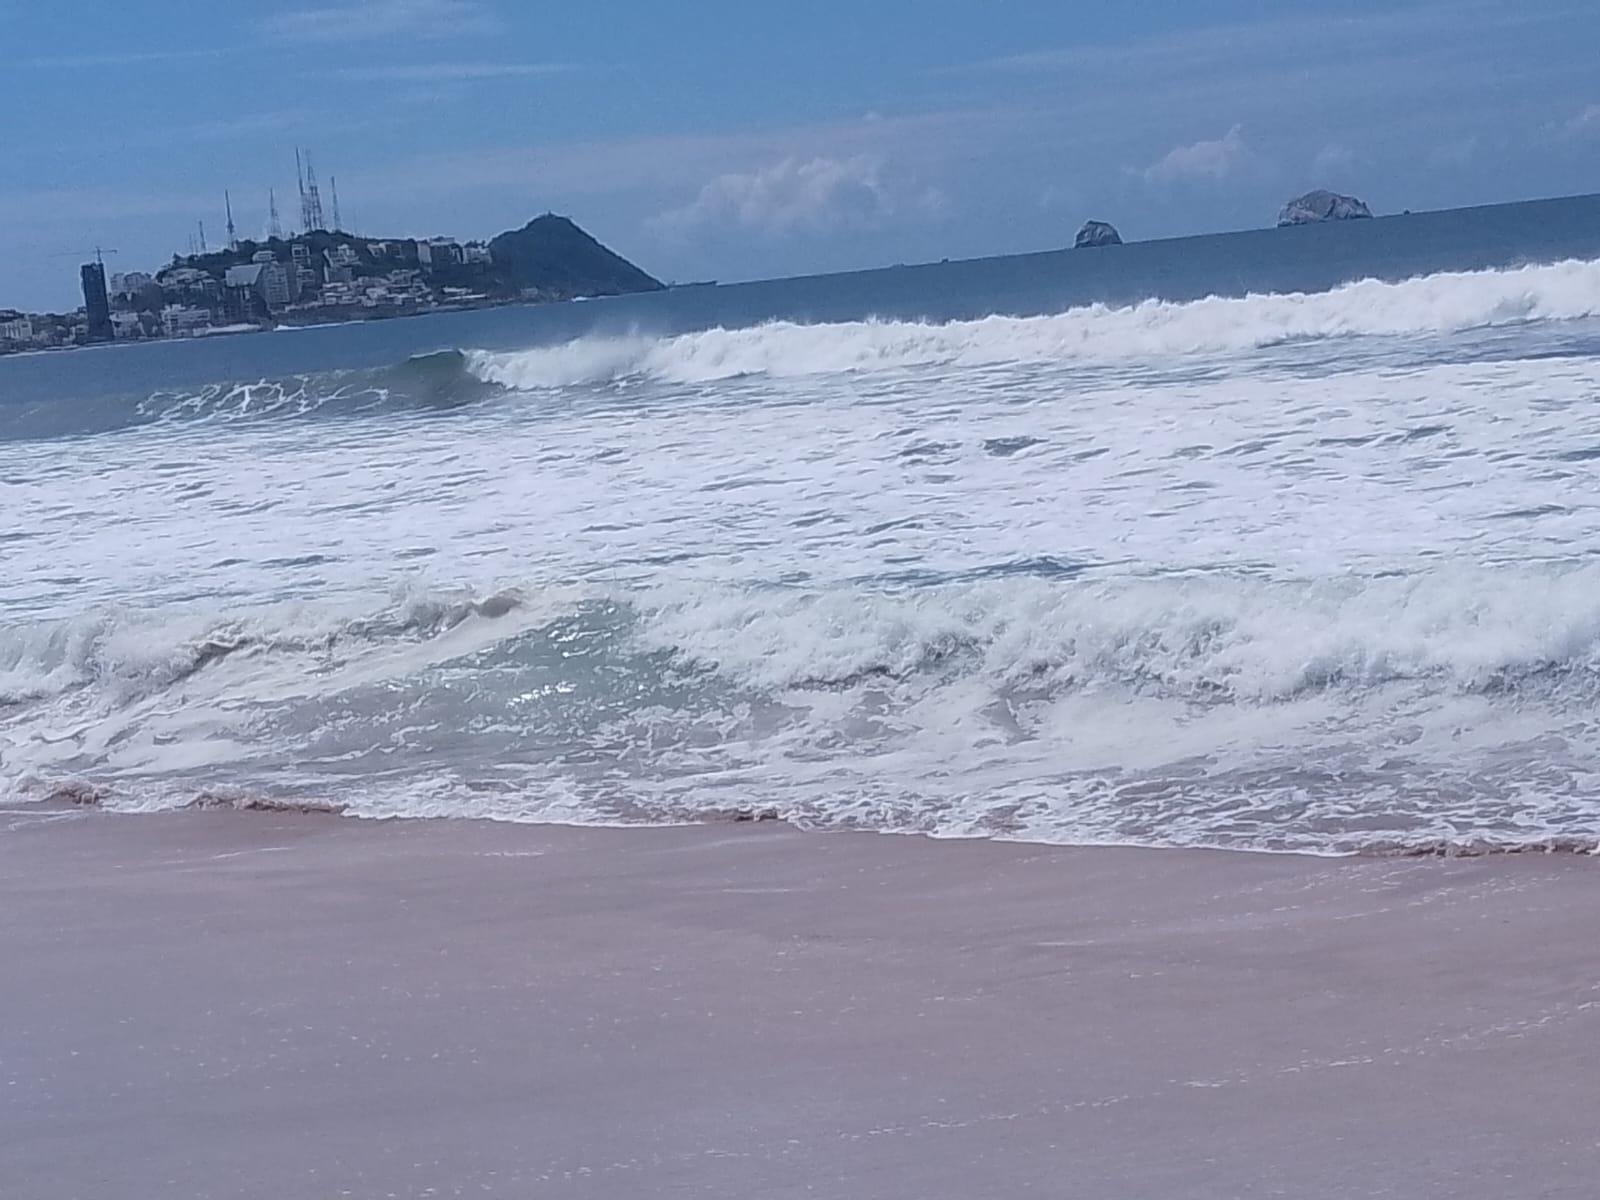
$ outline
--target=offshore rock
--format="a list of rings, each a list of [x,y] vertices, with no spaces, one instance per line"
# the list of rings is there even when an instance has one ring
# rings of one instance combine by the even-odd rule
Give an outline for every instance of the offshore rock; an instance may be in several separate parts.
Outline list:
[[[1114,226],[1106,222],[1095,220],[1088,220],[1078,231],[1074,244],[1076,248],[1081,248],[1122,244],[1122,239]]]
[[[1290,200],[1281,209],[1277,223],[1279,227],[1339,220],[1371,218],[1373,214],[1365,203],[1357,198],[1319,189]]]

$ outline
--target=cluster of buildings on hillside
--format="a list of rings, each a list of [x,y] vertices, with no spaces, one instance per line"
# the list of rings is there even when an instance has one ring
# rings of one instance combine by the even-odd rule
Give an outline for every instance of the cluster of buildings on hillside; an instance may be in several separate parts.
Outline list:
[[[375,240],[319,231],[286,239],[276,238],[263,243],[237,242],[225,251],[177,257],[162,271],[107,274],[101,261],[86,264],[79,270],[84,306],[67,314],[33,314],[0,309],[0,353],[117,340],[191,336],[251,327],[407,314],[518,297],[500,295],[492,274],[493,258],[486,243],[451,240]]]
[[[176,255],[160,271],[107,274],[100,251],[79,269],[83,306],[66,313],[28,313],[0,308],[0,353],[126,340],[194,336],[216,332],[389,316],[527,300],[543,301],[660,289],[662,284],[601,245],[567,218],[547,213],[488,242],[433,238],[379,239],[343,231],[336,186],[330,175],[331,221],[325,219],[320,190],[309,154],[296,150],[296,178],[300,201],[300,232],[284,234],[275,193],[269,189],[266,234],[258,240],[238,238],[229,192],[223,192],[227,244],[216,251],[208,246],[203,222],[198,222],[187,255]]]
[[[187,336],[280,324],[397,315],[525,297],[494,273],[489,245],[443,238],[379,240],[342,233],[335,184],[330,230],[310,155],[295,151],[302,233],[283,235],[275,196],[269,193],[269,233],[260,241],[237,238],[230,197],[225,194],[227,247],[209,251],[202,222],[186,256],[176,255],[162,271],[107,274],[100,253],[79,269],[83,306],[70,313],[28,313],[0,308],[0,353],[120,340]]]

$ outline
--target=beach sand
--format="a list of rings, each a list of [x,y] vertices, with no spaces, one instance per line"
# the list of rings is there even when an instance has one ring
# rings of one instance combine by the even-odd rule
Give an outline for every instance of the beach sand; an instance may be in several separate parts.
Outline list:
[[[1570,854],[1437,860],[1331,859],[1183,851],[1066,848],[795,831],[777,824],[605,830],[219,812],[142,816],[0,812],[0,1195],[9,1200],[386,1197],[1066,1198],[1594,1197],[1600,1186],[1600,860]]]

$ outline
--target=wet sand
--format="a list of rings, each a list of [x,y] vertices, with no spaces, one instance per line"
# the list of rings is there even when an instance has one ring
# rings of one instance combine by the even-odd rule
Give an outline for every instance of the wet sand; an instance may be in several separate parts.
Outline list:
[[[1030,846],[797,832],[771,824],[648,830],[584,830],[220,812],[131,817],[86,811],[48,820],[0,812],[0,1193],[6,1200],[410,1197],[1049,1198],[1593,1197],[1600,1180],[1600,860],[1567,854],[1413,862]]]

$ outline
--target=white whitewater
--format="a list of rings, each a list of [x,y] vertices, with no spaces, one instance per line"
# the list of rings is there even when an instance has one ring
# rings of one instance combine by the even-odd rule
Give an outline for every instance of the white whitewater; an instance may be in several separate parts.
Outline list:
[[[27,799],[75,781],[126,807],[169,807],[212,792],[334,802],[362,815],[462,815],[611,822],[678,819],[762,805],[811,823],[1049,839],[1333,850],[1449,838],[1514,843],[1598,835],[1600,547],[1600,262],[1563,263],[1285,294],[941,323],[771,324],[660,337],[639,334],[428,361],[429,379],[493,385],[459,409],[396,407],[403,378],[306,377],[152,399],[155,422],[72,438],[4,443],[0,600],[0,792]]]
[[[667,338],[592,338],[520,352],[471,354],[471,369],[483,379],[514,388],[552,388],[638,376],[674,383],[701,383],[749,375],[784,377],[929,366],[976,367],[1003,365],[1115,362],[1146,357],[1235,352],[1298,340],[1438,334],[1548,320],[1568,320],[1600,315],[1600,262],[1570,261],[1501,271],[1447,273],[1392,283],[1365,279],[1322,293],[1210,298],[1181,304],[1153,299],[1130,307],[1087,306],[1056,315],[1029,317],[992,316],[972,321],[933,323],[873,320],[825,326],[775,322],[750,328],[709,330]]]

